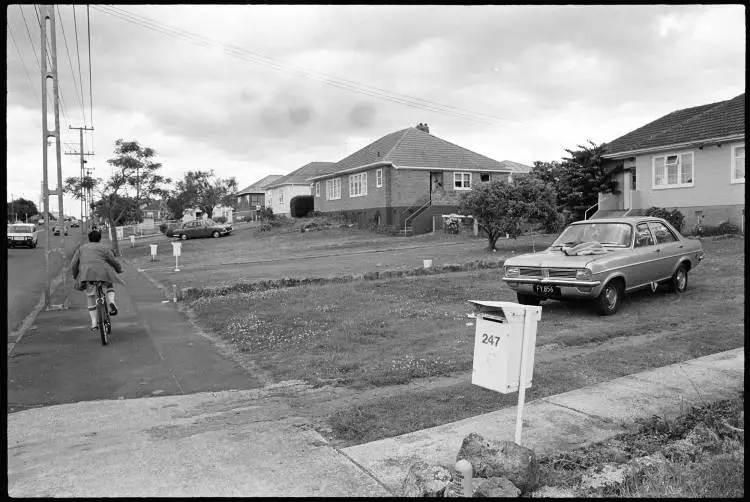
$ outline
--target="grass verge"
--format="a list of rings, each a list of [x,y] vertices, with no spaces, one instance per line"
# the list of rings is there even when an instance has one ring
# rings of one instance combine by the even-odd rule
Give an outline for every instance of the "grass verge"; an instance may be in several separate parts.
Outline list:
[[[582,497],[652,497],[709,498],[744,497],[744,392],[738,397],[692,408],[687,413],[671,419],[667,417],[652,417],[637,421],[630,426],[630,430],[610,440],[580,449],[540,459],[541,472],[540,481],[543,485],[558,488]],[[625,475],[617,481],[611,481],[595,487],[585,481],[587,473],[599,471],[604,463],[622,467]],[[652,460],[648,462],[639,461],[646,456]]]

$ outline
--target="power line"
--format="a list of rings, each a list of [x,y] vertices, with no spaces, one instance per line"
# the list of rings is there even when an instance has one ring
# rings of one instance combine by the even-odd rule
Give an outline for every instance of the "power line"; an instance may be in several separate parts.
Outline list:
[[[76,17],[75,5],[76,4],[72,5],[73,9],[74,25],[75,31],[76,45],[76,49],[78,61],[79,79],[79,83],[82,102],[83,102],[83,94],[82,79],[80,58],[80,54],[78,38],[77,24]],[[85,120],[85,112],[84,115],[84,126],[86,125]]]
[[[26,26],[26,30],[29,37],[37,64],[41,71],[41,65],[39,59],[37,55],[35,46],[27,23],[23,9],[21,5],[22,4],[18,4],[19,9],[21,12],[25,26]]]
[[[55,5],[58,13],[59,21],[66,50],[67,57],[73,80],[75,88],[76,81],[75,74],[72,64],[72,60],[70,56],[69,49],[67,42],[67,37],[64,29],[64,25],[62,21],[62,17],[58,5]],[[79,101],[79,102],[84,120],[84,126],[85,124],[85,113],[84,108],[83,97],[82,92],[80,95],[76,95]]]
[[[20,59],[27,79],[36,99],[39,99],[37,95],[36,91],[29,74],[22,55],[13,35],[11,28],[9,23],[8,25],[8,32],[10,36],[17,53],[18,53]]]
[[[90,105],[90,122],[93,127],[93,109],[92,86],[92,77],[91,54],[91,43],[90,20],[90,12],[88,3],[86,7],[87,11],[87,22],[88,44],[89,73],[89,83]]]
[[[463,110],[409,96],[397,94],[377,88],[342,79],[338,79],[313,71],[295,68],[240,48],[219,42],[185,30],[171,27],[125,10],[110,6],[95,6],[97,9],[114,16],[167,35],[179,38],[206,47],[218,47],[223,49],[226,54],[260,65],[320,82],[335,87],[404,105],[425,110],[483,123],[494,123],[499,120],[506,120],[485,114]]]

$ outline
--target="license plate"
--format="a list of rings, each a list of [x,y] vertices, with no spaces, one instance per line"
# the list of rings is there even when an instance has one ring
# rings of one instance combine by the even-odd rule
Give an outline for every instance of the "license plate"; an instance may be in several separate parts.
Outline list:
[[[536,284],[534,286],[534,291],[537,295],[546,296],[561,296],[560,288],[557,286]]]

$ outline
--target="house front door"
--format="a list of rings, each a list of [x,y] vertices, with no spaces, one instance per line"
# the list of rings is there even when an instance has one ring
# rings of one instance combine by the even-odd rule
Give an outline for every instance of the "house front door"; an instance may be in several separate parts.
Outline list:
[[[433,193],[443,193],[443,171],[434,171],[430,173],[431,190],[430,188],[430,200],[432,200]]]

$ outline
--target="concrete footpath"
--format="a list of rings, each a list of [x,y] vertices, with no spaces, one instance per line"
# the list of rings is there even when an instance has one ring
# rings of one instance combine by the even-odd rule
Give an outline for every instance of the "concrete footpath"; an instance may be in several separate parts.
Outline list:
[[[419,459],[440,464],[452,465],[463,437],[474,431],[488,438],[506,440],[514,438],[516,411],[515,407],[396,437],[338,450],[330,446],[299,417],[295,417],[283,403],[284,386],[256,389],[73,403],[26,410],[8,415],[8,493],[12,497],[239,496],[396,496],[409,463]],[[655,414],[673,416],[695,404],[732,397],[744,388],[744,347],[640,373],[527,403],[524,415],[523,443],[542,455],[567,450],[612,437],[621,431],[621,421]]]

